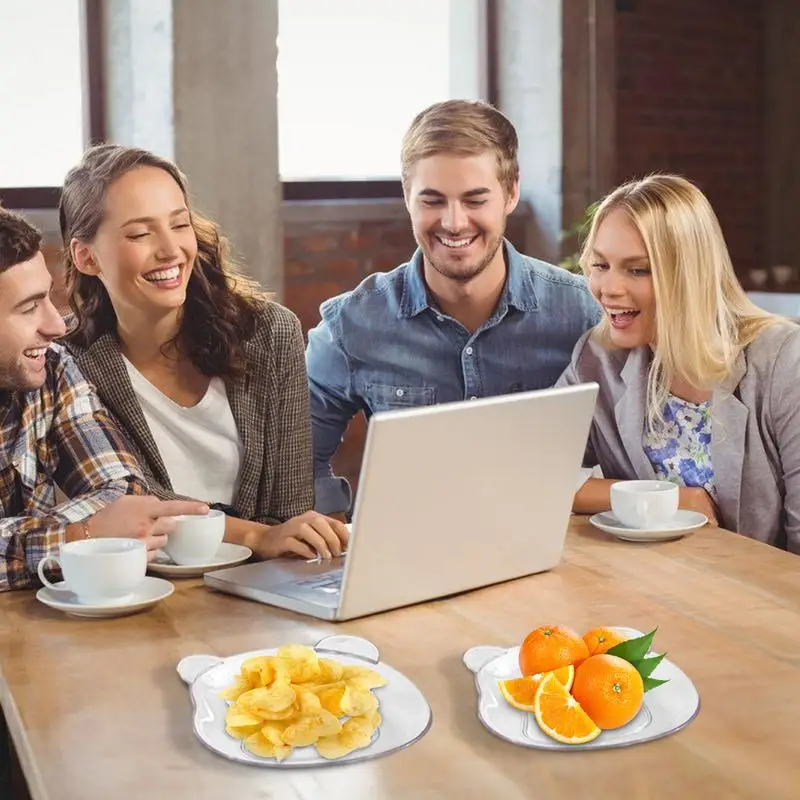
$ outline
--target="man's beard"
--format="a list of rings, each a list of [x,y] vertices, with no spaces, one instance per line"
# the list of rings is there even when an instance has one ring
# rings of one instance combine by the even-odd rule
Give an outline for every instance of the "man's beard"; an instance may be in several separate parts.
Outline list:
[[[453,281],[466,284],[475,279],[487,269],[495,257],[503,242],[504,230],[496,238],[490,241],[485,257],[476,264],[469,266],[465,263],[454,267],[447,263],[435,258],[431,254],[426,254],[426,259],[431,267],[442,276]]]
[[[23,365],[19,360],[15,361],[9,361],[5,359],[0,354],[0,392],[21,392],[34,391],[41,387],[41,383],[31,385],[29,376]]]

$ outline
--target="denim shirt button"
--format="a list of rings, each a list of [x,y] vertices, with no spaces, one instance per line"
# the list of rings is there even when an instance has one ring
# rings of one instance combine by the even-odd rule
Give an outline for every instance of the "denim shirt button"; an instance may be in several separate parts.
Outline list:
[[[476,400],[478,399],[477,396],[473,395],[468,399],[472,400]]]
[[[470,346],[468,346],[465,350],[466,355],[471,356],[473,353],[473,348]]]
[[[404,395],[404,390],[402,389],[397,389],[396,392],[396,396],[399,397],[403,397]]]
[[[444,320],[443,316],[439,315],[437,315],[436,318],[438,322],[443,322]]]

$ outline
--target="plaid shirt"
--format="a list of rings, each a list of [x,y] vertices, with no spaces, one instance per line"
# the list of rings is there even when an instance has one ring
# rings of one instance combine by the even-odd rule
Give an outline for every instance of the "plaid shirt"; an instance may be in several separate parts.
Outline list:
[[[41,389],[28,392],[0,391],[0,591],[26,587],[35,582],[37,565],[45,556],[58,554],[68,524],[84,520],[109,503],[128,493],[142,493],[144,489],[139,470],[117,426],[112,422],[72,358],[58,345],[52,344],[46,355],[46,380]],[[56,505],[55,485],[71,500]]]

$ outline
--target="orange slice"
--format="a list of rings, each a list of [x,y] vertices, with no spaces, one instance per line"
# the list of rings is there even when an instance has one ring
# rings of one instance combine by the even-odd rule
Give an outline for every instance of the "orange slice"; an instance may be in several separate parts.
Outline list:
[[[551,738],[566,744],[582,744],[592,741],[602,732],[554,674],[550,673],[544,677],[534,695],[533,712],[542,731]]]
[[[525,711],[534,712],[533,702],[536,690],[546,675],[554,674],[558,680],[568,690],[572,687],[575,672],[573,664],[558,669],[551,673],[538,674],[519,678],[498,681],[498,685],[503,696],[509,704],[518,709]]]

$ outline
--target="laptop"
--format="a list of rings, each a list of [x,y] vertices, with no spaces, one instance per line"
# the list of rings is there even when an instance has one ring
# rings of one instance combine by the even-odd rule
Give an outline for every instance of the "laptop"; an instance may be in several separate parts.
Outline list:
[[[560,561],[598,389],[597,383],[584,384],[373,414],[369,424],[347,555],[332,560],[281,558],[217,570],[204,575],[205,584],[217,590],[330,621],[342,621],[418,603],[549,570]]]

